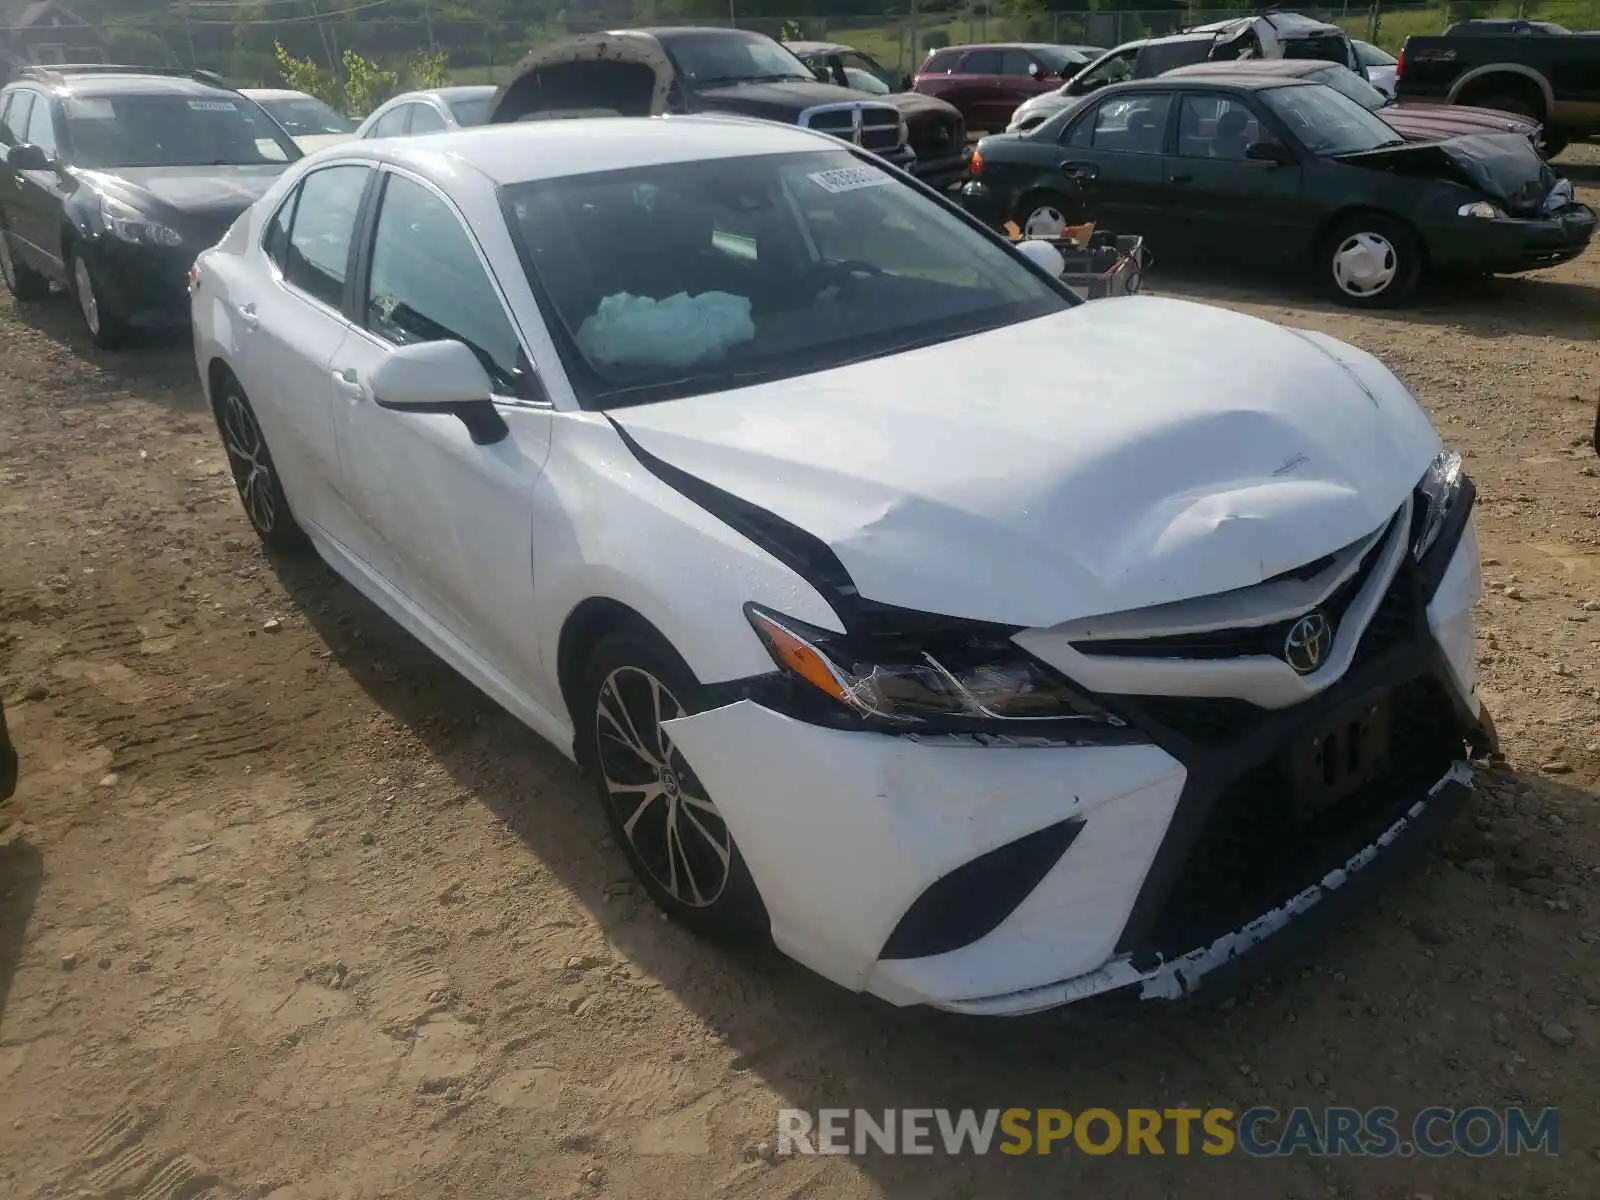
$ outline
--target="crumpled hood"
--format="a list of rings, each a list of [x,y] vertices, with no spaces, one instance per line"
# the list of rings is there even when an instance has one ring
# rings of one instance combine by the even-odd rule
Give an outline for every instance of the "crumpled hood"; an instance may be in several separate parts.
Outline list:
[[[1168,299],[1133,297],[1092,302],[1063,313],[926,349],[771,384],[613,411],[611,416],[648,454],[783,518],[827,542],[867,599],[933,613],[1033,627],[1210,594],[1256,583],[1349,544],[1380,527],[1403,502],[1439,449],[1438,437],[1406,389],[1372,357],[1319,334],[1290,330],[1228,310]]]
[[[79,173],[99,190],[147,210],[158,204],[171,213],[192,216],[236,216],[267,191],[289,163],[283,163],[243,166],[155,167],[145,168],[127,167],[105,172],[84,171]]]
[[[1537,212],[1557,180],[1555,173],[1523,135],[1495,133],[1455,137],[1446,141],[1410,143],[1338,156],[1338,161],[1419,176],[1451,180],[1476,190],[1511,213]]]

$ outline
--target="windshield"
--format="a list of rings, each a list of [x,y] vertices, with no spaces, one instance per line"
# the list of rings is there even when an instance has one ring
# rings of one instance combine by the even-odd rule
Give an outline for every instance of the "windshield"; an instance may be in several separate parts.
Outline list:
[[[1318,155],[1328,156],[1369,150],[1403,142],[1392,128],[1355,101],[1329,87],[1318,84],[1273,88],[1262,93],[1263,100],[1309,150]]]
[[[446,99],[451,113],[459,125],[466,127],[482,125],[488,122],[493,96],[493,92],[480,97]]]
[[[1305,77],[1334,89],[1370,111],[1374,111],[1389,104],[1389,99],[1380,90],[1345,67],[1331,67],[1311,74]]]
[[[1397,62],[1396,58],[1380,48],[1370,43],[1358,41],[1354,43],[1358,59],[1363,66],[1372,67],[1394,66]]]
[[[898,81],[866,55],[852,51],[839,55],[850,87],[874,94],[891,94]]]
[[[339,113],[326,103],[310,96],[260,99],[256,101],[293,136],[300,136],[349,133],[357,129],[357,122]]]
[[[679,70],[693,85],[702,86],[746,82],[793,80],[815,81],[815,77],[791,51],[765,37],[724,32],[701,34],[675,34],[661,39],[670,56],[675,60]]]
[[[950,340],[1064,310],[1075,301],[942,204],[845,150],[702,160],[550,179],[503,188],[503,207],[534,289],[548,315],[570,378],[585,407],[605,408],[717,391],[800,375]]]
[[[74,165],[89,169],[283,164],[303,156],[290,137],[252,101],[238,94],[199,95],[142,93],[123,95],[68,96],[63,102]]]

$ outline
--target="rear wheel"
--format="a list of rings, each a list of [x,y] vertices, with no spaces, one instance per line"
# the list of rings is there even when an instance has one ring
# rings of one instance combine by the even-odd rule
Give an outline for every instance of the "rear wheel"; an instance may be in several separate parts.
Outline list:
[[[1422,255],[1419,240],[1405,223],[1379,214],[1357,214],[1340,222],[1323,242],[1319,257],[1324,279],[1333,298],[1348,306],[1370,308],[1390,307],[1403,301],[1414,289],[1421,275]]]
[[[47,278],[15,258],[11,245],[9,232],[4,223],[4,219],[0,216],[0,277],[15,300],[21,304],[46,300],[50,294],[50,286]]]
[[[292,554],[304,552],[310,545],[308,538],[293,516],[264,436],[249,401],[237,380],[227,373],[215,388],[214,413],[232,474],[246,514],[262,543],[271,550]]]
[[[87,260],[75,252],[69,252],[69,272],[70,286],[86,328],[95,345],[103,349],[119,349],[127,341],[128,327],[125,315],[121,312],[107,290],[99,273]]]
[[[644,628],[625,628],[604,636],[591,656],[573,702],[579,762],[591,776],[617,843],[648,893],[667,914],[699,934],[730,942],[759,942],[771,935],[765,906],[723,816],[687,761],[662,728],[663,723],[699,709],[701,687],[679,656],[657,635]]]

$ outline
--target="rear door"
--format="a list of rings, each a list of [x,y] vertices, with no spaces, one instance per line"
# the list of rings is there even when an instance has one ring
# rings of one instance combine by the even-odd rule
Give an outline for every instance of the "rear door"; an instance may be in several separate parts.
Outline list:
[[[952,80],[951,93],[945,96],[966,114],[969,126],[987,130],[1002,130],[1009,120],[1010,113],[1002,92],[1002,52],[994,49],[981,49],[967,52]]]
[[[1303,198],[1304,168],[1248,159],[1245,149],[1258,141],[1281,141],[1242,97],[1222,93],[1186,92],[1178,97],[1176,138],[1170,155],[1164,158],[1164,204],[1171,218],[1189,223],[1191,245],[1215,248],[1234,258],[1271,262],[1285,261],[1304,256],[1310,239],[1313,216]]]
[[[1173,97],[1169,91],[1136,92],[1123,91],[1094,103],[1065,129],[1060,146],[1062,176],[1081,185],[1089,218],[1103,228],[1117,232],[1143,234],[1154,243],[1164,239],[1169,212],[1164,193],[1163,162]]]
[[[330,374],[333,355],[347,337],[351,324],[345,315],[356,224],[373,171],[367,164],[339,163],[309,171],[275,212],[263,236],[262,250],[270,266],[265,285],[241,295],[228,317],[236,332],[230,361],[253,406],[298,515],[359,555],[359,531],[353,526],[335,434],[334,409],[338,399]]]

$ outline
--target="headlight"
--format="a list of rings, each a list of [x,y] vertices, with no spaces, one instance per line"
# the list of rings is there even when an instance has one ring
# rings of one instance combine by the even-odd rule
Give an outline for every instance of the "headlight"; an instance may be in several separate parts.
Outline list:
[[[1417,500],[1421,510],[1414,525],[1415,533],[1412,548],[1414,557],[1420,561],[1436,540],[1461,494],[1463,477],[1461,456],[1457,452],[1443,451],[1436,458],[1417,486]]]
[[[1486,201],[1478,201],[1463,205],[1458,208],[1458,216],[1488,219],[1499,219],[1504,218],[1506,214],[1499,208],[1493,204]]]
[[[1068,683],[1009,642],[956,633],[921,639],[881,639],[881,644],[853,645],[850,638],[791,620],[752,604],[745,607],[751,624],[782,671],[863,717],[911,731],[921,726],[1002,726],[1016,733],[1028,722],[1065,721],[1122,729],[1126,723],[1076,693]]]
[[[178,232],[164,225],[150,221],[134,207],[109,197],[102,197],[100,201],[100,217],[105,229],[118,239],[132,244],[174,247],[182,245],[182,237]]]

